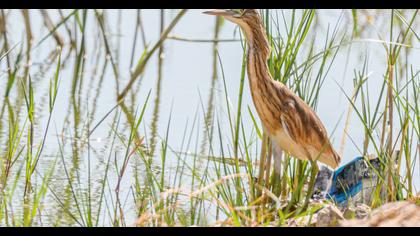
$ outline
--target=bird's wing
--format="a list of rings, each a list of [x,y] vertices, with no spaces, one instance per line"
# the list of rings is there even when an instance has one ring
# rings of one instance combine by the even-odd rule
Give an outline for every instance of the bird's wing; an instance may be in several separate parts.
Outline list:
[[[296,103],[293,99],[289,99],[285,101],[284,101],[282,105],[282,113],[280,116],[280,121],[282,126],[286,133],[291,139],[297,143],[302,143],[301,135],[303,127],[301,114],[297,114]]]
[[[311,147],[317,150],[321,150],[327,141],[329,143],[327,133],[320,120],[316,115],[311,108],[302,101],[294,97],[288,99],[283,102],[283,112],[280,117],[281,124],[285,131],[296,143],[300,144],[305,147]]]
[[[290,131],[289,124],[291,123],[287,120],[289,120],[289,117],[283,114],[281,115],[280,116],[280,120],[282,127],[287,135],[294,141],[296,142],[296,137],[294,133]]]
[[[278,98],[276,99],[280,102],[279,113],[280,111],[279,120],[281,125],[286,134],[297,144],[300,146],[301,151],[305,153],[306,157],[313,159],[315,158],[320,161],[335,168],[337,167],[341,159],[332,147],[326,130],[321,121],[314,111],[299,97],[286,87],[280,83],[275,83]]]

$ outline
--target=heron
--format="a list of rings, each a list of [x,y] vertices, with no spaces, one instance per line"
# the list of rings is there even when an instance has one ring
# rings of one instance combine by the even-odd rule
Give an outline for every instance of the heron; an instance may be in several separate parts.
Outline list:
[[[269,71],[268,61],[271,51],[261,17],[256,9],[214,9],[203,13],[211,15],[220,16],[238,25],[241,29],[245,36],[247,44],[247,73],[253,102],[259,117],[263,125],[263,129],[267,133],[273,144],[296,159],[312,161],[317,169],[316,160],[334,169],[338,167],[341,161],[341,157],[333,148],[324,125],[313,109],[307,104],[284,84],[278,81],[274,80]],[[282,158],[277,156],[275,159]]]

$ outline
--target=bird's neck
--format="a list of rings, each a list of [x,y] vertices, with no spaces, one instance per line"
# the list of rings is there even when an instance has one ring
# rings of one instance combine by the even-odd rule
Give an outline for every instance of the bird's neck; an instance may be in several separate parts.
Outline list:
[[[266,38],[266,33],[262,25],[258,24],[257,26],[253,26],[251,27],[247,25],[246,26],[242,26],[242,28],[245,34],[248,44],[248,55],[252,52],[256,54],[258,54],[259,57],[263,58],[266,63],[270,54],[270,48],[267,37]]]
[[[279,129],[279,122],[272,122],[279,119],[279,111],[278,106],[279,102],[277,93],[282,92],[283,88],[283,85],[275,83],[269,71],[268,63],[267,61],[270,54],[270,48],[263,27],[253,27],[253,30],[245,31],[248,45],[247,58],[247,70],[251,93],[254,105],[266,131],[273,134]]]
[[[263,89],[273,82],[272,78],[269,72],[268,65],[267,61],[270,53],[270,48],[266,36],[265,31],[261,25],[260,27],[256,27],[244,29],[246,36],[248,44],[247,59],[247,65],[248,77],[250,84],[251,89],[253,93],[259,89]]]

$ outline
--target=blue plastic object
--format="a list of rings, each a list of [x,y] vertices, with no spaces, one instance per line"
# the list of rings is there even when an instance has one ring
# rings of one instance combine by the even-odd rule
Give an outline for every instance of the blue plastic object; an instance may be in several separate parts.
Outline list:
[[[368,189],[376,185],[377,174],[380,170],[380,162],[378,158],[369,160],[369,165],[363,157],[357,157],[350,162],[342,166],[335,171],[331,170],[324,166],[320,171],[317,176],[314,189],[313,199],[328,199],[333,201],[339,205],[347,204],[349,199],[353,199],[357,195],[363,190],[365,190],[360,197],[364,200],[368,198],[368,193],[372,190]]]
[[[345,165],[336,170],[334,173],[330,190],[326,198],[333,200],[337,203],[342,203],[348,199],[348,198],[353,197],[361,191],[363,186],[362,182],[363,176],[363,172],[365,168],[363,168],[366,164],[363,157],[358,157],[353,160]]]

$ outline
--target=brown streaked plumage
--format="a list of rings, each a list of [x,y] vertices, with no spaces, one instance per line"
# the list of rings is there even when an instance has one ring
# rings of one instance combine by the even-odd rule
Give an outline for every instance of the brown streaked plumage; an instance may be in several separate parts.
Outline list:
[[[265,129],[273,141],[283,150],[287,152],[294,157],[303,160],[317,160],[333,168],[337,168],[342,158],[334,150],[329,140],[326,130],[318,116],[306,103],[283,84],[272,79],[268,69],[267,60],[270,53],[270,49],[263,25],[259,13],[254,9],[232,10],[215,10],[204,12],[208,14],[222,16],[228,20],[239,25],[246,36],[248,44],[247,61],[247,69],[251,92],[254,104]]]

